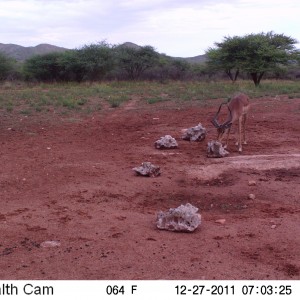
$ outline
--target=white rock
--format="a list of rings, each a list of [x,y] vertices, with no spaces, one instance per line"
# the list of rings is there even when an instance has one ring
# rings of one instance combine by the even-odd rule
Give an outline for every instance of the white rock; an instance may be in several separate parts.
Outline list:
[[[248,183],[249,186],[256,186],[256,181],[254,180],[249,180]]]
[[[224,225],[226,221],[226,219],[219,219],[214,222],[217,223]]]
[[[181,205],[178,207],[169,209],[169,211],[165,212],[160,211],[157,216],[156,224],[159,229],[162,229],[172,231],[187,232],[191,232],[195,230],[201,223],[201,215],[197,213],[198,209],[189,203],[185,205]]]
[[[221,143],[222,142],[214,141],[210,141],[212,142],[208,142],[207,153],[207,157],[212,158],[221,158],[226,156],[230,153],[229,152],[225,150]]]
[[[253,200],[257,197],[253,194],[249,194],[248,197],[248,199]]]
[[[203,127],[201,123],[200,122],[197,126],[189,128],[184,130],[182,138],[183,140],[194,141],[201,141],[205,139],[207,132],[205,128]]]
[[[43,242],[39,245],[44,248],[58,247],[62,244],[58,241],[46,241],[44,242]]]
[[[166,136],[162,137],[154,143],[155,147],[155,148],[160,149],[171,149],[178,148],[178,144],[176,140],[170,135],[164,135]]]
[[[132,169],[132,170],[136,172],[137,175],[152,177],[156,177],[160,175],[160,167],[158,166],[153,165],[151,162],[143,162],[140,167],[136,167]]]

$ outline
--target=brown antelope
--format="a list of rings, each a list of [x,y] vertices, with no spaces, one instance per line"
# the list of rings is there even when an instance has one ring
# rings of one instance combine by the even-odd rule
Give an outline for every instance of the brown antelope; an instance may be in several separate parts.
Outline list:
[[[238,146],[238,150],[241,154],[242,150],[242,133],[243,135],[243,144],[247,144],[245,137],[245,125],[247,117],[247,113],[249,109],[250,105],[248,96],[242,93],[241,93],[231,98],[230,102],[222,103],[220,106],[218,111],[212,121],[212,124],[216,127],[218,131],[218,136],[216,140],[222,142],[223,137],[226,130],[227,130],[227,135],[226,142],[224,148],[227,148],[228,144],[229,134],[230,134],[231,126],[234,122],[238,120],[238,135],[239,135],[237,144]],[[219,124],[217,120],[221,109],[223,105],[227,106],[229,112],[226,120],[223,124]]]

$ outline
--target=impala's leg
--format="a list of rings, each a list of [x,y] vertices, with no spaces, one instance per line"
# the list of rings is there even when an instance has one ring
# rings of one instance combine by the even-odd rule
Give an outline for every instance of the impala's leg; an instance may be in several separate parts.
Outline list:
[[[244,114],[243,117],[243,144],[247,144],[246,137],[246,126],[247,114]]]
[[[238,125],[238,150],[240,154],[242,151],[242,116],[241,116],[238,121],[239,122]]]
[[[231,125],[227,130],[226,144],[225,144],[224,148],[227,148],[228,147],[229,133],[230,135]]]

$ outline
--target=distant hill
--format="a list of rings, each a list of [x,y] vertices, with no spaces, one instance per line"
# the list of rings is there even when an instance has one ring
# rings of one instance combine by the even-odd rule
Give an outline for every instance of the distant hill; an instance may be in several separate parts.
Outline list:
[[[40,44],[36,46],[32,47],[26,47],[14,44],[4,44],[0,43],[0,52],[2,52],[18,61],[24,61],[34,55],[41,55],[53,52],[63,52],[69,49],[56,46],[48,44]],[[169,57],[173,59],[180,59],[186,61],[190,63],[204,63],[207,59],[205,55],[199,55],[199,56],[183,58],[179,57]],[[118,46],[121,47],[127,47],[135,49],[141,48],[141,46],[131,42],[126,42]]]
[[[186,61],[189,63],[193,64],[196,63],[203,63],[207,61],[207,57],[204,53],[204,55],[200,55],[193,57],[188,57],[184,58],[176,57],[177,58],[173,57],[176,59],[178,59]]]
[[[34,47],[26,47],[18,45],[12,44],[4,44],[0,43],[0,52],[2,52],[11,57],[19,61],[23,61],[29,58],[34,55],[41,55],[53,52],[62,52],[68,50],[68,49],[48,44],[40,44]]]
[[[130,42],[126,42],[124,43],[119,45],[118,47],[123,48],[128,48],[137,49],[137,50],[141,48],[142,47],[134,43]]]
[[[207,57],[204,53],[204,55],[200,55],[193,57],[185,57],[187,58],[179,57],[174,57],[168,56],[173,59],[177,59],[187,61],[187,62],[192,64],[195,63],[203,63],[207,61]],[[130,42],[126,42],[118,46],[121,47],[126,47],[136,49],[138,49],[142,47],[134,43]]]

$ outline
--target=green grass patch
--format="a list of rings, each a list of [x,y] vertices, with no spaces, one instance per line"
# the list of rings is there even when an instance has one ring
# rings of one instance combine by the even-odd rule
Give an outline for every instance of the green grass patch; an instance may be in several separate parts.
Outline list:
[[[121,93],[115,95],[114,94],[107,97],[107,101],[108,101],[111,107],[116,108],[120,106],[123,103],[129,100],[129,95]]]
[[[164,101],[166,101],[161,97],[150,97],[146,99],[147,103],[149,104],[153,104],[158,103]]]
[[[25,115],[31,115],[32,113],[33,112],[29,109],[23,109],[19,111],[20,114]]]
[[[212,99],[227,99],[237,92],[245,92],[252,98],[257,98],[266,96],[271,97],[278,95],[286,95],[291,99],[300,98],[300,81],[292,81],[264,80],[259,87],[255,87],[252,81],[238,81],[234,84],[228,81],[207,82],[201,81],[169,81],[163,84],[156,82],[141,81],[119,82],[120,81],[102,83],[82,84],[73,83],[65,84],[44,84],[28,86],[27,84],[17,85],[12,84],[0,86],[0,110],[4,110],[9,113],[16,110],[20,112],[29,110],[32,113],[43,113],[48,111],[50,107],[70,111],[74,110],[78,112],[90,113],[101,109],[106,102],[112,107],[118,107],[133,98],[137,97],[146,103],[151,105],[165,101],[170,101],[183,102],[194,101],[205,104],[205,100]]]

